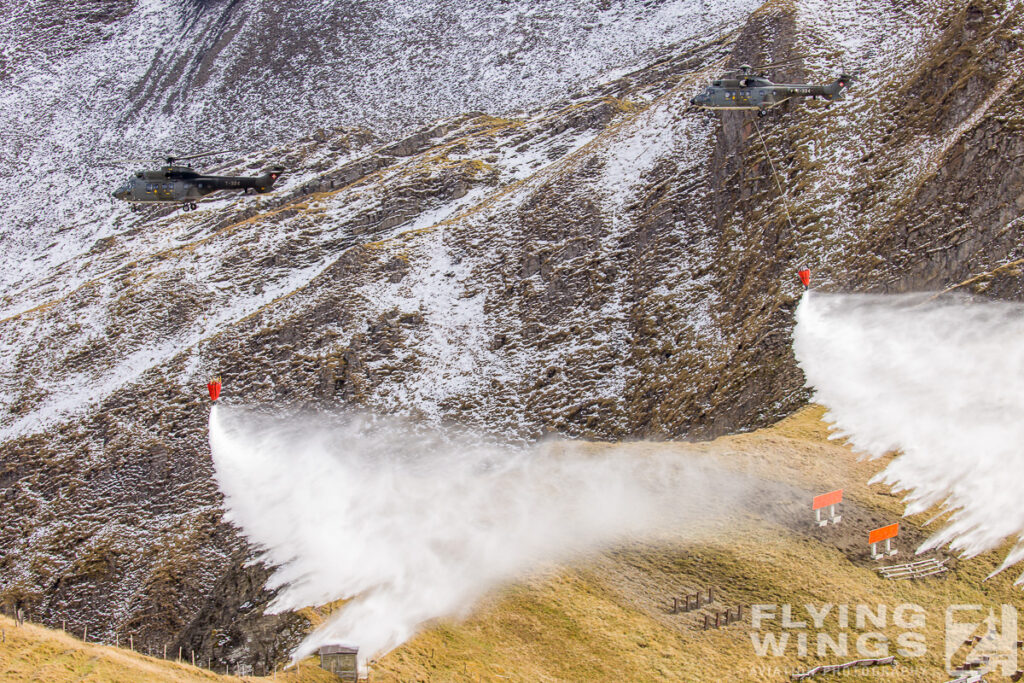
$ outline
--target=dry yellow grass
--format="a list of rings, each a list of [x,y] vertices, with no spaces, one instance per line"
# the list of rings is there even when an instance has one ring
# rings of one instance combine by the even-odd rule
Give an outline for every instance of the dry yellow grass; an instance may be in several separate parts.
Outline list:
[[[855,642],[862,634],[878,631],[888,639],[899,666],[819,677],[813,680],[874,681],[945,681],[945,609],[952,603],[1000,607],[1001,602],[1024,608],[1019,590],[1012,586],[1013,571],[984,581],[1003,555],[1002,550],[957,565],[946,577],[909,582],[880,579],[872,566],[854,562],[825,539],[748,514],[725,533],[662,547],[643,544],[621,550],[631,571],[621,574],[623,565],[600,558],[545,573],[506,589],[479,607],[468,621],[439,623],[373,665],[374,681],[678,681],[717,683],[721,681],[787,681],[791,673],[823,664],[860,659]],[[594,444],[593,449],[626,448],[639,454],[673,451],[686,458],[696,452],[716,455],[727,467],[816,492],[844,487],[847,499],[893,521],[900,520],[901,502],[883,487],[866,483],[886,461],[864,461],[839,441],[829,441],[821,407],[811,406],[771,428],[697,444],[675,443]],[[749,607],[742,621],[719,630],[699,631],[696,617],[668,614],[668,607],[646,603],[626,576],[668,577],[684,585],[715,585],[725,597],[721,606],[775,604],[775,619],[758,632],[752,629]],[[829,602],[835,606],[820,629],[808,629],[808,654],[801,656],[794,645],[799,629],[780,628],[781,605],[792,604],[794,620],[808,620],[805,603],[820,609]],[[792,641],[782,657],[756,655],[751,635],[781,634],[788,630]],[[856,628],[856,609],[858,605],[887,605],[886,626]],[[894,623],[892,611],[901,604],[919,605],[924,611],[924,625],[907,628]],[[827,648],[823,657],[816,656],[818,633],[838,640],[840,630],[847,632],[849,655],[839,657]],[[922,636],[925,652],[918,657],[900,656],[898,639],[908,631]],[[849,604],[849,628],[839,629],[836,609]],[[912,560],[912,546],[897,544],[905,561]]]
[[[66,633],[27,623],[19,627],[11,618],[1,617],[2,641],[0,645],[0,681],[54,683],[76,682],[97,683],[174,683],[264,681],[278,680],[284,683],[325,683],[338,680],[311,662],[303,663],[297,668],[265,677],[241,677],[222,675],[191,665],[147,656],[127,649],[85,642]]]
[[[372,664],[370,681],[677,681],[717,683],[721,681],[787,681],[792,671],[861,658],[855,643],[864,633],[877,632],[887,638],[900,666],[816,678],[823,681],[945,681],[945,609],[950,604],[974,604],[998,609],[1004,603],[1024,608],[1012,571],[985,581],[1005,549],[968,561],[956,562],[947,576],[919,581],[890,581],[878,577],[873,565],[838,548],[832,536],[783,516],[762,515],[753,507],[734,519],[656,542],[640,542],[563,567],[550,567],[486,599],[465,621],[439,620],[409,642]],[[821,408],[812,406],[770,428],[704,443],[650,442],[587,445],[593,452],[615,447],[642,455],[669,452],[684,458],[711,454],[727,467],[798,493],[797,514],[804,518],[803,495],[843,486],[849,504],[882,519],[900,520],[901,504],[884,487],[866,484],[885,462],[862,460],[839,441],[830,441]],[[0,681],[145,681],[268,680],[230,677],[105,646],[86,644],[68,635],[32,626],[17,629],[9,619],[1,621],[7,639],[0,647]],[[698,615],[669,614],[668,605],[674,586],[710,586],[720,593],[719,609],[743,604],[746,608],[742,621],[718,630],[700,631]],[[794,620],[809,620],[804,605],[836,605],[820,629],[786,629],[781,626],[782,605],[792,605]],[[751,638],[788,633],[791,640],[782,656],[759,657]],[[921,606],[925,621],[910,628],[894,623],[892,610],[903,603]],[[857,605],[888,607],[884,626],[857,625]],[[277,678],[297,682],[332,680],[326,673],[309,664]],[[758,631],[752,628],[749,605],[775,604],[775,618]],[[819,633],[838,641],[842,632],[847,633],[849,653],[816,652]],[[919,635],[926,651],[915,657],[899,654],[899,638],[908,631]],[[849,605],[849,627],[840,630],[836,614],[839,605]],[[794,644],[800,632],[808,633],[808,653],[800,654]],[[314,622],[341,603],[310,611]],[[913,547],[903,542],[900,560],[911,560]]]

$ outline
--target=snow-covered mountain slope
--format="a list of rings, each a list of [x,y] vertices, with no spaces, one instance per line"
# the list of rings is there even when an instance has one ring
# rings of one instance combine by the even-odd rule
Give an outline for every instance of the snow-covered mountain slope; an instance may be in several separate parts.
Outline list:
[[[995,296],[1021,298],[1017,270],[996,268],[1021,256],[1022,137],[1021,7],[999,2],[903,2],[866,9],[858,1],[731,4],[704,17],[702,2],[580,4],[539,15],[516,3],[484,16],[471,9],[437,24],[438,65],[426,59],[416,30],[387,32],[400,3],[371,14],[364,3],[324,5],[329,16],[363,15],[377,55],[369,72],[326,50],[313,4],[288,39],[252,28],[297,25],[255,3],[140,4],[98,23],[79,17],[81,41],[61,48],[62,8],[28,4],[38,24],[4,52],[5,116],[20,103],[38,134],[13,119],[3,135],[23,173],[5,175],[0,313],[0,481],[9,504],[0,536],[3,596],[29,602],[48,617],[87,621],[98,634],[126,628],[157,643],[176,638],[217,659],[274,658],[276,636],[293,622],[259,616],[263,575],[243,563],[250,555],[219,517],[219,497],[210,479],[203,386],[212,374],[224,376],[226,401],[332,411],[355,405],[436,423],[455,421],[518,441],[553,432],[604,439],[639,435],[703,437],[751,427],[791,411],[806,398],[789,344],[797,264],[809,261],[827,287],[902,291],[945,287],[965,280]],[[229,154],[211,170],[248,173],[280,160],[291,172],[268,196],[215,198],[189,214],[159,208],[137,215],[107,203],[88,205],[106,180],[82,158],[118,148],[129,154],[206,140],[250,140],[266,139],[248,154]],[[775,74],[781,80],[831,80],[843,66],[860,74],[845,102],[788,103],[760,121],[746,113],[700,114],[687,106],[696,90],[726,65],[792,60]],[[366,86],[327,105],[302,75],[318,59],[330,65],[336,95],[350,79]],[[530,66],[501,69],[519,23],[554,21],[521,56]],[[292,59],[257,72],[264,45],[287,45]],[[230,129],[232,110],[267,125],[254,133]],[[5,18],[5,46],[29,20],[17,11]],[[500,79],[445,80],[459,67]],[[631,61],[645,60],[643,68],[593,79]],[[131,39],[141,57],[138,65],[121,54]],[[435,113],[446,116],[426,125],[397,128]],[[409,25],[433,20],[408,6]],[[382,114],[374,102],[399,103]],[[46,11],[61,19],[46,29]]]
[[[0,230],[6,246],[0,258],[0,296],[16,296],[27,282],[86,249],[96,240],[116,234],[123,207],[112,207],[110,193],[130,167],[96,168],[97,161],[227,148],[249,151],[342,126],[367,126],[387,133],[467,111],[482,110],[501,115],[534,108],[644,63],[668,44],[706,39],[731,28],[758,4],[755,0],[728,0],[709,12],[699,0],[576,0],[554,3],[448,0],[441,2],[349,2],[318,0],[311,2],[151,0],[74,3],[36,0],[13,5],[0,20],[0,152],[6,161],[0,172]]]

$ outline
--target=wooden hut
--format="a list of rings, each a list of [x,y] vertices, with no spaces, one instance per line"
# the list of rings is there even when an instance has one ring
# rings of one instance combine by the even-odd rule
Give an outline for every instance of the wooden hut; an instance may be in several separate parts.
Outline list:
[[[326,645],[319,648],[320,662],[320,667],[338,676],[340,680],[358,683],[358,669],[357,658],[358,648],[342,645]]]

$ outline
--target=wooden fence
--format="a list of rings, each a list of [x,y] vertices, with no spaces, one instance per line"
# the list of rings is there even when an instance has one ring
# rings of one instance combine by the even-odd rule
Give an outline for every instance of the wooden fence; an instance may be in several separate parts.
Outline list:
[[[703,630],[716,629],[736,622],[741,620],[743,615],[743,608],[740,604],[734,611],[728,608],[723,612],[714,611],[714,614],[704,614],[703,626]]]
[[[950,570],[944,565],[948,561],[948,557],[940,561],[933,558],[923,560],[905,564],[884,566],[876,569],[884,578],[893,579],[914,579],[941,574]]]
[[[865,667],[886,664],[896,666],[895,656],[886,657],[875,659],[863,659],[835,665],[824,665],[816,667],[806,672],[792,675],[792,680],[802,680],[810,678],[817,675],[830,673],[854,667]]]
[[[697,610],[714,602],[714,587],[708,587],[706,599],[700,589],[694,594],[687,595],[682,598],[672,597],[673,604],[671,613],[689,612]]]
[[[178,647],[176,653],[172,650],[168,658],[168,644],[162,645],[162,657],[160,647],[155,648],[151,645],[136,650],[133,633],[128,633],[126,643],[131,651],[152,657],[182,663],[190,663],[194,666],[214,671],[212,657],[208,656],[204,666],[201,657],[197,657],[195,651],[191,650],[186,653],[183,647]],[[230,664],[224,662],[224,673],[239,675],[277,675],[277,666],[269,667],[259,663],[253,665],[242,663]],[[82,626],[81,641],[121,648],[120,632],[115,631],[113,642],[93,636],[90,641],[88,625]],[[32,613],[22,608],[10,609],[16,628],[26,623],[35,623],[46,628],[53,628],[41,622],[34,622]],[[61,631],[77,637],[78,633],[67,630],[66,620],[61,620]],[[1,637],[6,642],[6,632]]]

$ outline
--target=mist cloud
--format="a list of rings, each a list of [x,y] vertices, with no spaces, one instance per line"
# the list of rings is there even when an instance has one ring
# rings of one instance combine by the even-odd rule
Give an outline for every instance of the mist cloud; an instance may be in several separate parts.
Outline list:
[[[615,447],[587,453],[571,443],[554,442],[531,448],[502,447],[472,435],[441,434],[391,419],[356,414],[328,425],[311,419],[277,420],[235,408],[216,406],[210,417],[210,439],[218,483],[225,497],[227,516],[264,554],[263,559],[275,569],[269,583],[280,591],[268,610],[278,612],[345,599],[350,601],[298,647],[292,657],[300,659],[328,642],[358,645],[362,659],[390,650],[412,636],[424,623],[439,617],[464,615],[485,592],[547,563],[560,561],[636,536],[671,529],[675,533],[700,520],[729,513],[746,484],[737,475],[723,473],[696,454],[628,455]]]
[[[906,492],[907,515],[936,506],[953,512],[951,520],[926,541],[921,551],[947,545],[969,557],[994,548],[1008,538],[1019,540],[999,570],[1024,559],[1024,505],[1020,504],[1024,483],[1024,306],[1014,303],[969,300],[961,297],[838,295],[810,292],[798,306],[793,350],[818,401],[829,408],[826,417],[854,448],[875,457],[895,448],[903,452],[874,478]]]

